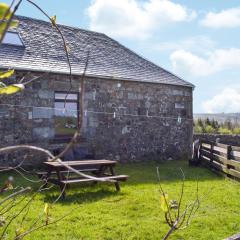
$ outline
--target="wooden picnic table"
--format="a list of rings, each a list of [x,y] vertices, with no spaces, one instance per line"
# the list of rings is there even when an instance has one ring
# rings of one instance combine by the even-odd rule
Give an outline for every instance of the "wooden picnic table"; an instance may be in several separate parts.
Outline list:
[[[75,161],[64,161],[64,163],[78,171],[83,172],[89,175],[102,179],[106,179],[114,182],[117,191],[120,191],[119,181],[126,181],[128,177],[127,175],[116,175],[114,169],[117,162],[110,160],[77,160]],[[43,179],[47,183],[51,183],[55,184],[59,186],[62,193],[63,198],[65,198],[66,192],[66,185],[75,183],[92,182],[96,183],[98,181],[86,177],[77,175],[73,171],[69,171],[69,169],[61,163],[57,162],[44,162],[46,167],[47,171],[37,173],[39,177]]]

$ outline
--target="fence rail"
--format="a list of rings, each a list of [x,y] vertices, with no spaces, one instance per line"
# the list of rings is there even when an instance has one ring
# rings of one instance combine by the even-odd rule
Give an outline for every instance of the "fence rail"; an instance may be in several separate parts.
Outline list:
[[[222,172],[230,176],[240,179],[240,147],[233,146],[207,141],[202,141],[200,142],[199,155],[199,160],[203,163],[210,167]]]

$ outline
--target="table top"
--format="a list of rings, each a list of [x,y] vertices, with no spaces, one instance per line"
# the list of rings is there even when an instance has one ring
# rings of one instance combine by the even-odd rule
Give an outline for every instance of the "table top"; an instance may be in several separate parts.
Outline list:
[[[102,159],[104,160],[84,160],[68,161],[62,161],[66,164],[70,166],[81,166],[85,167],[83,166],[96,165],[114,165],[118,162],[110,160],[106,160]],[[56,167],[64,167],[64,165],[58,162],[45,162],[43,163],[49,166]]]

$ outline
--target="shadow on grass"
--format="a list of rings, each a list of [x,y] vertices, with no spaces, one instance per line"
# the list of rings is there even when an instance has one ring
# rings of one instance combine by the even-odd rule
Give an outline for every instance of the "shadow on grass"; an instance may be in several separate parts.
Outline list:
[[[69,187],[71,188],[66,189],[66,195],[65,199],[61,198],[58,202],[60,204],[67,205],[71,203],[79,203],[77,204],[85,203],[89,203],[98,201],[111,196],[122,196],[125,194],[124,193],[116,191],[114,186],[106,186],[106,184],[98,186],[94,186],[83,184],[78,184],[74,186]],[[59,188],[57,187],[53,189],[48,191],[46,191],[42,193],[44,196],[43,200],[48,203],[52,202],[56,200],[60,194]]]

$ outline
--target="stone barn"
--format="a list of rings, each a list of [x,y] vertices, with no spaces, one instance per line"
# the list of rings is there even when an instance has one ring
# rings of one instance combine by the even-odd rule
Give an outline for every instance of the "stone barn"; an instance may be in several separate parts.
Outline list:
[[[83,72],[88,53],[89,59],[85,81],[84,113],[82,133],[75,147],[79,154],[93,153],[96,159],[104,158],[122,161],[136,161],[156,159],[186,159],[190,157],[191,152],[193,128],[192,99],[193,85],[140,56],[104,34],[61,25],[59,26],[68,44],[73,77],[70,84],[69,77],[69,69],[61,38],[49,22],[18,16],[20,23],[16,30],[7,32],[3,43],[0,47],[0,66],[2,70],[15,69],[15,75],[5,81],[9,83],[16,83],[20,81],[26,81],[35,77],[40,77],[26,85],[25,90],[11,96],[1,96],[0,103],[0,145],[4,146],[29,143],[33,145],[42,146],[52,150],[62,147],[67,143],[76,130],[80,104],[79,95],[80,80]],[[1,156],[1,164],[13,161],[14,157]],[[31,159],[37,164],[36,157]]]

